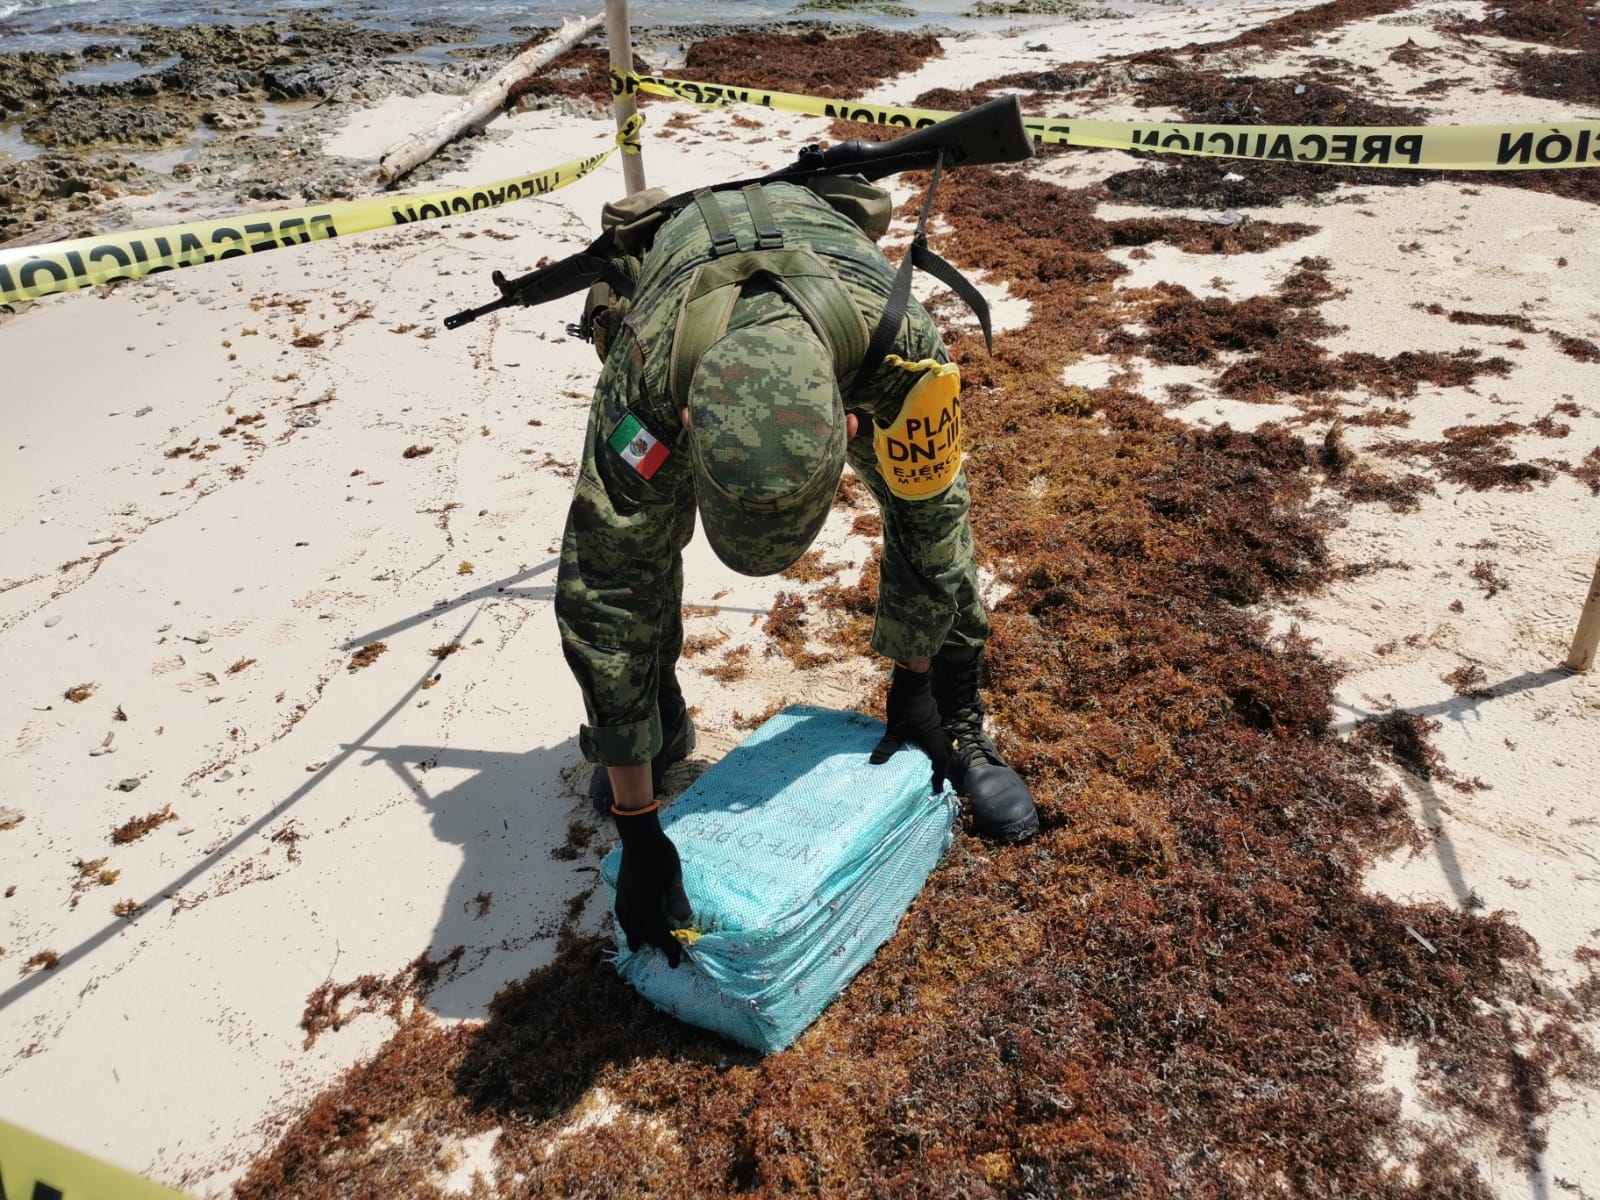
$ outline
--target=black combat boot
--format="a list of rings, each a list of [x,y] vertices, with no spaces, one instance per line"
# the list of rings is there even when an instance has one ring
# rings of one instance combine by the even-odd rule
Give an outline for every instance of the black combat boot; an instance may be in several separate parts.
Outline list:
[[[968,800],[976,833],[999,841],[1020,843],[1034,836],[1040,828],[1037,813],[1027,786],[1014,769],[1006,763],[982,728],[986,713],[978,690],[983,659],[980,651],[944,649],[932,661],[932,688],[943,727],[955,743],[950,771],[957,791]]]
[[[663,733],[663,746],[651,761],[653,791],[658,794],[662,791],[667,770],[688,757],[695,747],[697,739],[695,728],[674,675],[668,673],[663,676],[658,695],[658,703]],[[591,777],[589,796],[594,813],[603,821],[612,818],[613,793],[607,769],[597,765]]]

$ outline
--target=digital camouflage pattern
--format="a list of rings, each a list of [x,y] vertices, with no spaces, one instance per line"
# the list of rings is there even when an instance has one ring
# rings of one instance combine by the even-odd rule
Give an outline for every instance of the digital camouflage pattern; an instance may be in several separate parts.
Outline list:
[[[646,764],[663,744],[657,694],[682,650],[682,550],[693,534],[696,510],[694,451],[670,391],[670,360],[680,307],[696,267],[710,260],[711,241],[701,213],[692,205],[662,225],[642,262],[637,292],[602,366],[590,415],[581,469],[567,521],[557,582],[556,613],[565,655],[584,694],[587,713],[579,744],[590,761],[612,766]],[[869,420],[891,424],[918,376],[886,362],[862,386],[854,386],[852,362],[836,370],[850,407],[864,418],[845,456],[879,505],[883,521],[882,576],[872,646],[880,653],[901,661],[932,657],[940,648],[978,650],[989,629],[976,578],[964,473],[940,496],[911,503],[891,494],[878,469]],[[858,228],[805,188],[780,183],[763,189],[787,244],[809,247],[838,277],[870,327],[878,321],[893,281],[893,268]],[[760,281],[746,285],[727,322],[731,334],[771,326],[792,335],[796,310],[775,287]],[[672,452],[647,481],[607,446],[607,438],[629,411]],[[892,351],[903,360],[949,360],[926,310],[913,301]],[[741,194],[733,192],[715,194],[741,247],[754,245],[754,227]]]
[[[805,552],[826,519],[845,460],[845,415],[828,353],[800,315],[790,310],[765,323],[747,325],[724,336],[702,355],[693,376],[688,405],[693,436],[688,439],[701,524],[714,551],[724,563],[745,575],[764,576],[784,570]]]

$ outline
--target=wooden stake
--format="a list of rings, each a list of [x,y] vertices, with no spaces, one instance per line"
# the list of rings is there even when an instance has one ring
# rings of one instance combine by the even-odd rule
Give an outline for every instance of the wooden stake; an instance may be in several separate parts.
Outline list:
[[[591,17],[566,21],[552,37],[516,57],[434,123],[413,133],[390,149],[380,161],[379,179],[391,184],[431,157],[470,126],[492,119],[503,106],[510,88],[601,27],[606,18],[601,13]]]
[[[1584,605],[1568,657],[1564,665],[1567,669],[1577,672],[1585,672],[1592,666],[1597,646],[1600,642],[1600,562],[1597,562],[1595,573]]]
[[[626,80],[632,72],[633,64],[627,6],[627,0],[606,0],[605,18],[611,70]],[[631,195],[646,188],[641,154],[629,153],[624,147],[622,162],[626,194]],[[636,110],[635,96],[631,90],[626,88],[614,95],[613,104],[615,120],[619,131]]]

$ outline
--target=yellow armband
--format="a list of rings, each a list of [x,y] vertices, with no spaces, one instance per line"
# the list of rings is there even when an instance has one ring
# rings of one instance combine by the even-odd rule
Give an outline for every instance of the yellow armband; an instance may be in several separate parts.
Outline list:
[[[905,399],[894,422],[886,427],[874,423],[874,446],[879,469],[892,494],[911,502],[940,496],[955,479],[962,462],[961,439],[960,378],[958,365],[927,360],[909,362],[890,354],[885,362],[921,376]]]

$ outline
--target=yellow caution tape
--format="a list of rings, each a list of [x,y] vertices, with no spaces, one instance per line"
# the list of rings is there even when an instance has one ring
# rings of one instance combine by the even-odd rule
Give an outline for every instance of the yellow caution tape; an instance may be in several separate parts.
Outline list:
[[[1065,145],[1271,161],[1435,170],[1519,170],[1600,166],[1600,122],[1584,121],[1511,125],[1413,127],[1220,125],[1099,121],[1030,116],[1023,124],[1040,141]],[[921,128],[956,114],[948,111],[838,101],[774,91],[638,74],[612,74],[613,94],[639,91],[673,97],[702,106],[757,105],[779,110],[905,128]]]
[[[1521,170],[1600,166],[1600,122],[1568,122],[1549,124],[1423,127],[1339,127],[1113,123],[1109,122],[1026,119],[1025,124],[1041,141],[1083,146],[1270,161],[1435,170]]]
[[[494,183],[427,193],[415,193],[207,220],[0,251],[0,303],[32,298],[350,234],[409,224],[493,207],[522,198],[547,194],[592,173],[615,151],[608,151]],[[637,141],[637,124],[617,134],[618,145],[628,136]]]
[[[184,1194],[72,1150],[0,1120],[0,1199],[29,1200],[184,1200]]]
[[[616,142],[625,154],[636,156],[641,155],[641,141],[638,135],[644,124],[644,117],[636,112],[628,117],[616,135]]]

